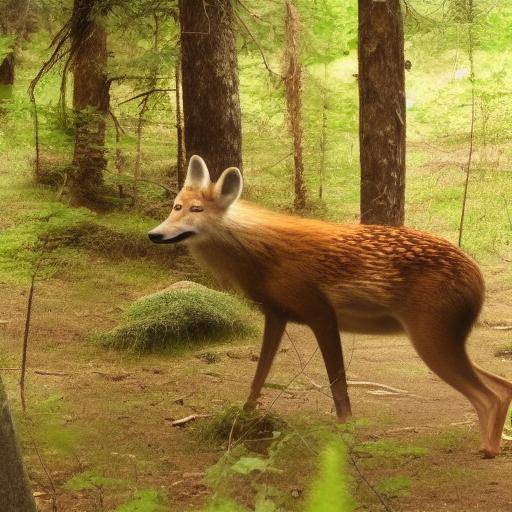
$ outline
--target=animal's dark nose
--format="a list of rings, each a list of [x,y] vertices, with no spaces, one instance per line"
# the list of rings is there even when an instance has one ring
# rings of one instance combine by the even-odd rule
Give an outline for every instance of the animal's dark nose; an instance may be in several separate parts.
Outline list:
[[[148,233],[148,236],[151,241],[155,243],[160,243],[162,240],[164,235],[156,233],[150,233],[152,232]]]

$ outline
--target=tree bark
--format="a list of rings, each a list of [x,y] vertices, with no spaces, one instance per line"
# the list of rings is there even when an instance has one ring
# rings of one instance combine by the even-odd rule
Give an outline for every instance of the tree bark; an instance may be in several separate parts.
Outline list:
[[[286,42],[286,69],[284,78],[290,129],[293,141],[294,151],[294,209],[299,210],[304,209],[306,205],[306,188],[304,180],[304,172],[302,142],[301,99],[301,91],[302,69],[300,61],[299,38],[299,30],[300,24],[299,15],[291,0],[286,0],[286,16],[285,20]]]
[[[2,512],[36,512],[36,509],[29,483],[23,464],[19,447],[7,399],[1,378],[0,379],[0,493],[0,501]]]
[[[359,125],[361,175],[361,222],[367,224],[378,224],[400,226],[404,221],[405,174],[405,139],[406,131],[403,23],[399,0],[359,0],[359,30],[358,34],[359,74],[359,100],[360,104]]]
[[[235,166],[242,169],[242,161],[241,148],[242,144],[237,57],[233,27],[233,9],[231,0],[179,0],[181,34],[184,134],[187,160],[195,153],[204,158],[209,168],[212,180],[216,180],[225,168]]]
[[[75,124],[76,134],[73,161],[74,170],[71,186],[71,193],[75,204],[92,205],[100,203],[103,192],[103,173],[106,167],[105,150],[105,140],[106,118],[109,108],[109,95],[107,77],[107,38],[105,29],[101,23],[95,8],[96,0],[75,0],[73,9],[71,35],[71,45],[73,57],[72,65],[74,81],[73,94],[73,107],[75,114]]]

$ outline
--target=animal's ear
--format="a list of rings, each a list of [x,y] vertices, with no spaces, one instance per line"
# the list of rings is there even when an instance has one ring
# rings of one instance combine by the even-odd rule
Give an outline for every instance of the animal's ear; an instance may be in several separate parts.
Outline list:
[[[210,182],[210,177],[208,169],[205,162],[201,157],[197,155],[193,155],[190,159],[187,174],[184,185],[185,187],[196,188],[201,189],[207,187]]]
[[[220,206],[226,208],[235,202],[241,195],[243,187],[243,180],[242,175],[239,169],[234,167],[230,167],[223,171],[217,182],[215,183],[214,192],[215,201]]]

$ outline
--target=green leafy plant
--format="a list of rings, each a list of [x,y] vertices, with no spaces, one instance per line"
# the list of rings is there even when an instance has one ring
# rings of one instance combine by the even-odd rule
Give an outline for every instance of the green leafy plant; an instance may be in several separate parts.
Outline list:
[[[165,497],[161,492],[153,490],[141,490],[135,492],[132,500],[118,506],[114,512],[164,512],[168,511]]]
[[[346,466],[346,452],[344,444],[340,440],[329,442],[322,451],[319,457],[319,466],[317,475],[312,481],[304,510],[306,512],[351,512],[355,507],[355,503],[348,490],[348,480]]]

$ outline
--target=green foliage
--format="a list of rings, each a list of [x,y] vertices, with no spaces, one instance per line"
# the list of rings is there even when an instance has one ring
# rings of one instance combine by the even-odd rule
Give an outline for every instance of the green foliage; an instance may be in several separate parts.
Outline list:
[[[228,482],[235,481],[239,482],[241,477],[249,478],[256,492],[254,510],[260,512],[273,512],[290,509],[282,492],[267,485],[257,484],[256,475],[261,474],[262,478],[274,474],[286,475],[287,461],[284,455],[287,447],[294,438],[294,434],[278,436],[270,447],[267,456],[255,455],[239,444],[229,451],[209,470],[207,478],[216,492],[210,504],[202,512],[227,511],[247,511],[235,500],[227,497]],[[344,442],[331,434],[326,437],[321,433],[323,447],[319,454],[317,475],[310,481],[306,500],[299,508],[305,512],[349,512],[354,510],[355,503],[349,492],[349,482],[346,466],[346,452]]]
[[[355,446],[354,450],[361,458],[365,466],[369,468],[378,467],[391,467],[400,465],[405,461],[422,457],[427,454],[427,449],[421,447],[408,444],[400,444],[390,440],[379,440],[377,441],[371,441],[362,443]]]
[[[201,344],[248,336],[255,333],[254,325],[251,319],[251,311],[245,302],[230,294],[209,289],[191,282],[191,286],[171,289],[142,298],[130,305],[124,312],[119,326],[110,332],[98,335],[99,341],[105,346],[118,349],[126,349],[138,352],[147,352],[155,350],[173,351],[197,346]]]
[[[117,507],[114,512],[166,512],[168,509],[165,497],[161,492],[153,490],[144,490],[140,491],[136,491],[132,500]]]
[[[124,485],[124,481],[117,479],[107,477],[102,474],[98,473],[93,470],[88,470],[72,476],[65,484],[65,487],[70,490],[79,491],[95,489],[112,489],[120,487]]]
[[[411,480],[410,478],[404,475],[395,475],[390,477],[380,480],[376,486],[376,488],[380,493],[389,498],[395,498],[404,496],[408,496],[410,494]]]
[[[67,455],[74,454],[78,443],[83,433],[78,428],[66,424],[63,411],[63,397],[58,394],[53,394],[31,406],[32,434],[39,447],[44,448],[47,453],[53,453],[59,455]]]
[[[349,492],[348,487],[346,464],[346,452],[343,443],[338,440],[328,443],[320,455],[319,468],[317,475],[311,484],[309,493],[305,508],[305,512],[349,512],[355,509],[355,503]]]
[[[14,38],[12,36],[8,35],[1,34],[0,37],[0,61],[2,61],[6,55],[8,55],[12,50],[12,46],[14,42]]]

